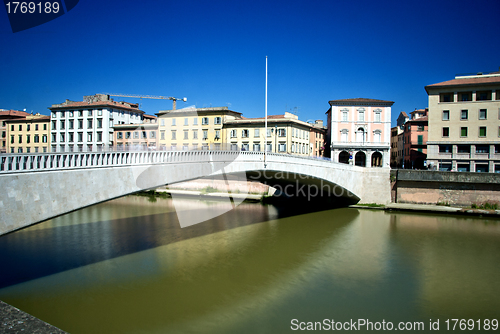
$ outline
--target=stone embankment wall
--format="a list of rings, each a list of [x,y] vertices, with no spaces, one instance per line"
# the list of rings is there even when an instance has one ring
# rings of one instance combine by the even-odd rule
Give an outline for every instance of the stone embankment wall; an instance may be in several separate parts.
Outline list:
[[[160,187],[163,189],[188,190],[193,191],[202,191],[209,187],[219,192],[244,193],[262,195],[271,195],[275,192],[273,188],[259,182],[236,180],[228,179],[226,180],[218,178],[202,178],[189,181],[172,184],[165,187]]]
[[[391,173],[391,185],[393,202],[400,203],[434,204],[443,203],[459,206],[469,206],[474,203],[478,204],[488,202],[498,203],[500,200],[500,174],[488,173],[452,172],[428,171],[401,170],[393,170]]]

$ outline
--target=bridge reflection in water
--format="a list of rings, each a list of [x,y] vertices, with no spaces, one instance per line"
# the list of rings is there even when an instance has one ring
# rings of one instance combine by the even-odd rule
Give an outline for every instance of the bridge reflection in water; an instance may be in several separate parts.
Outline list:
[[[14,280],[0,291],[0,298],[71,333],[104,332],[139,332],[272,333],[289,331],[291,318],[306,321],[320,321],[333,318],[339,321],[362,318],[378,321],[423,321],[427,324],[430,318],[477,317],[483,319],[497,317],[499,285],[493,283],[500,277],[499,258],[500,225],[491,220],[487,226],[481,223],[485,220],[423,215],[389,214],[379,211],[343,209],[306,213],[256,204],[242,204],[234,210],[205,223],[182,229],[175,223],[169,199],[150,204],[145,198],[128,197],[73,213],[0,238],[1,260],[13,256],[24,268],[45,260],[45,266],[59,268],[20,283]],[[211,203],[186,202],[186,210],[209,210]],[[7,269],[22,276],[29,274],[13,262]],[[40,240],[37,246],[28,246],[36,239]],[[70,261],[75,263],[71,268],[63,269]]]

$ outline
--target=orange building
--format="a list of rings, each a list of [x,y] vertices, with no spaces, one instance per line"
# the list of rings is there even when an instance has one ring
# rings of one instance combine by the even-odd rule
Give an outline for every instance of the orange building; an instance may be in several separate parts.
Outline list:
[[[404,168],[409,169],[425,169],[426,167],[427,150],[428,128],[428,108],[424,109],[421,109],[411,112],[411,119],[404,124],[404,131],[403,135],[404,145]]]

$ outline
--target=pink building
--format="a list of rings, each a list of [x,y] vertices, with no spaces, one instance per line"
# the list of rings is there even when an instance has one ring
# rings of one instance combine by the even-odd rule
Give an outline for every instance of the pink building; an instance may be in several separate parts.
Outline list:
[[[330,107],[327,113],[327,142],[329,143],[330,157],[332,161],[366,167],[389,167],[390,163],[391,110],[391,106],[395,103],[391,101],[378,100],[363,98],[336,100],[329,101]]]
[[[411,112],[411,119],[404,124],[404,131],[403,135],[404,143],[404,168],[411,169],[424,169],[425,167],[424,161],[426,160],[427,154],[428,121],[428,108],[424,109],[419,109]]]

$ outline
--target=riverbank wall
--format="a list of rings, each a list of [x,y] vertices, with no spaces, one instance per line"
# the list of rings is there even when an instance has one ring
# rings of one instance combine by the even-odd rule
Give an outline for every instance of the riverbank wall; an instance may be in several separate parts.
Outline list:
[[[491,203],[500,203],[500,174],[490,173],[452,172],[430,171],[402,170],[392,170],[391,175],[392,203],[437,204],[456,206],[470,206],[474,204]]]

